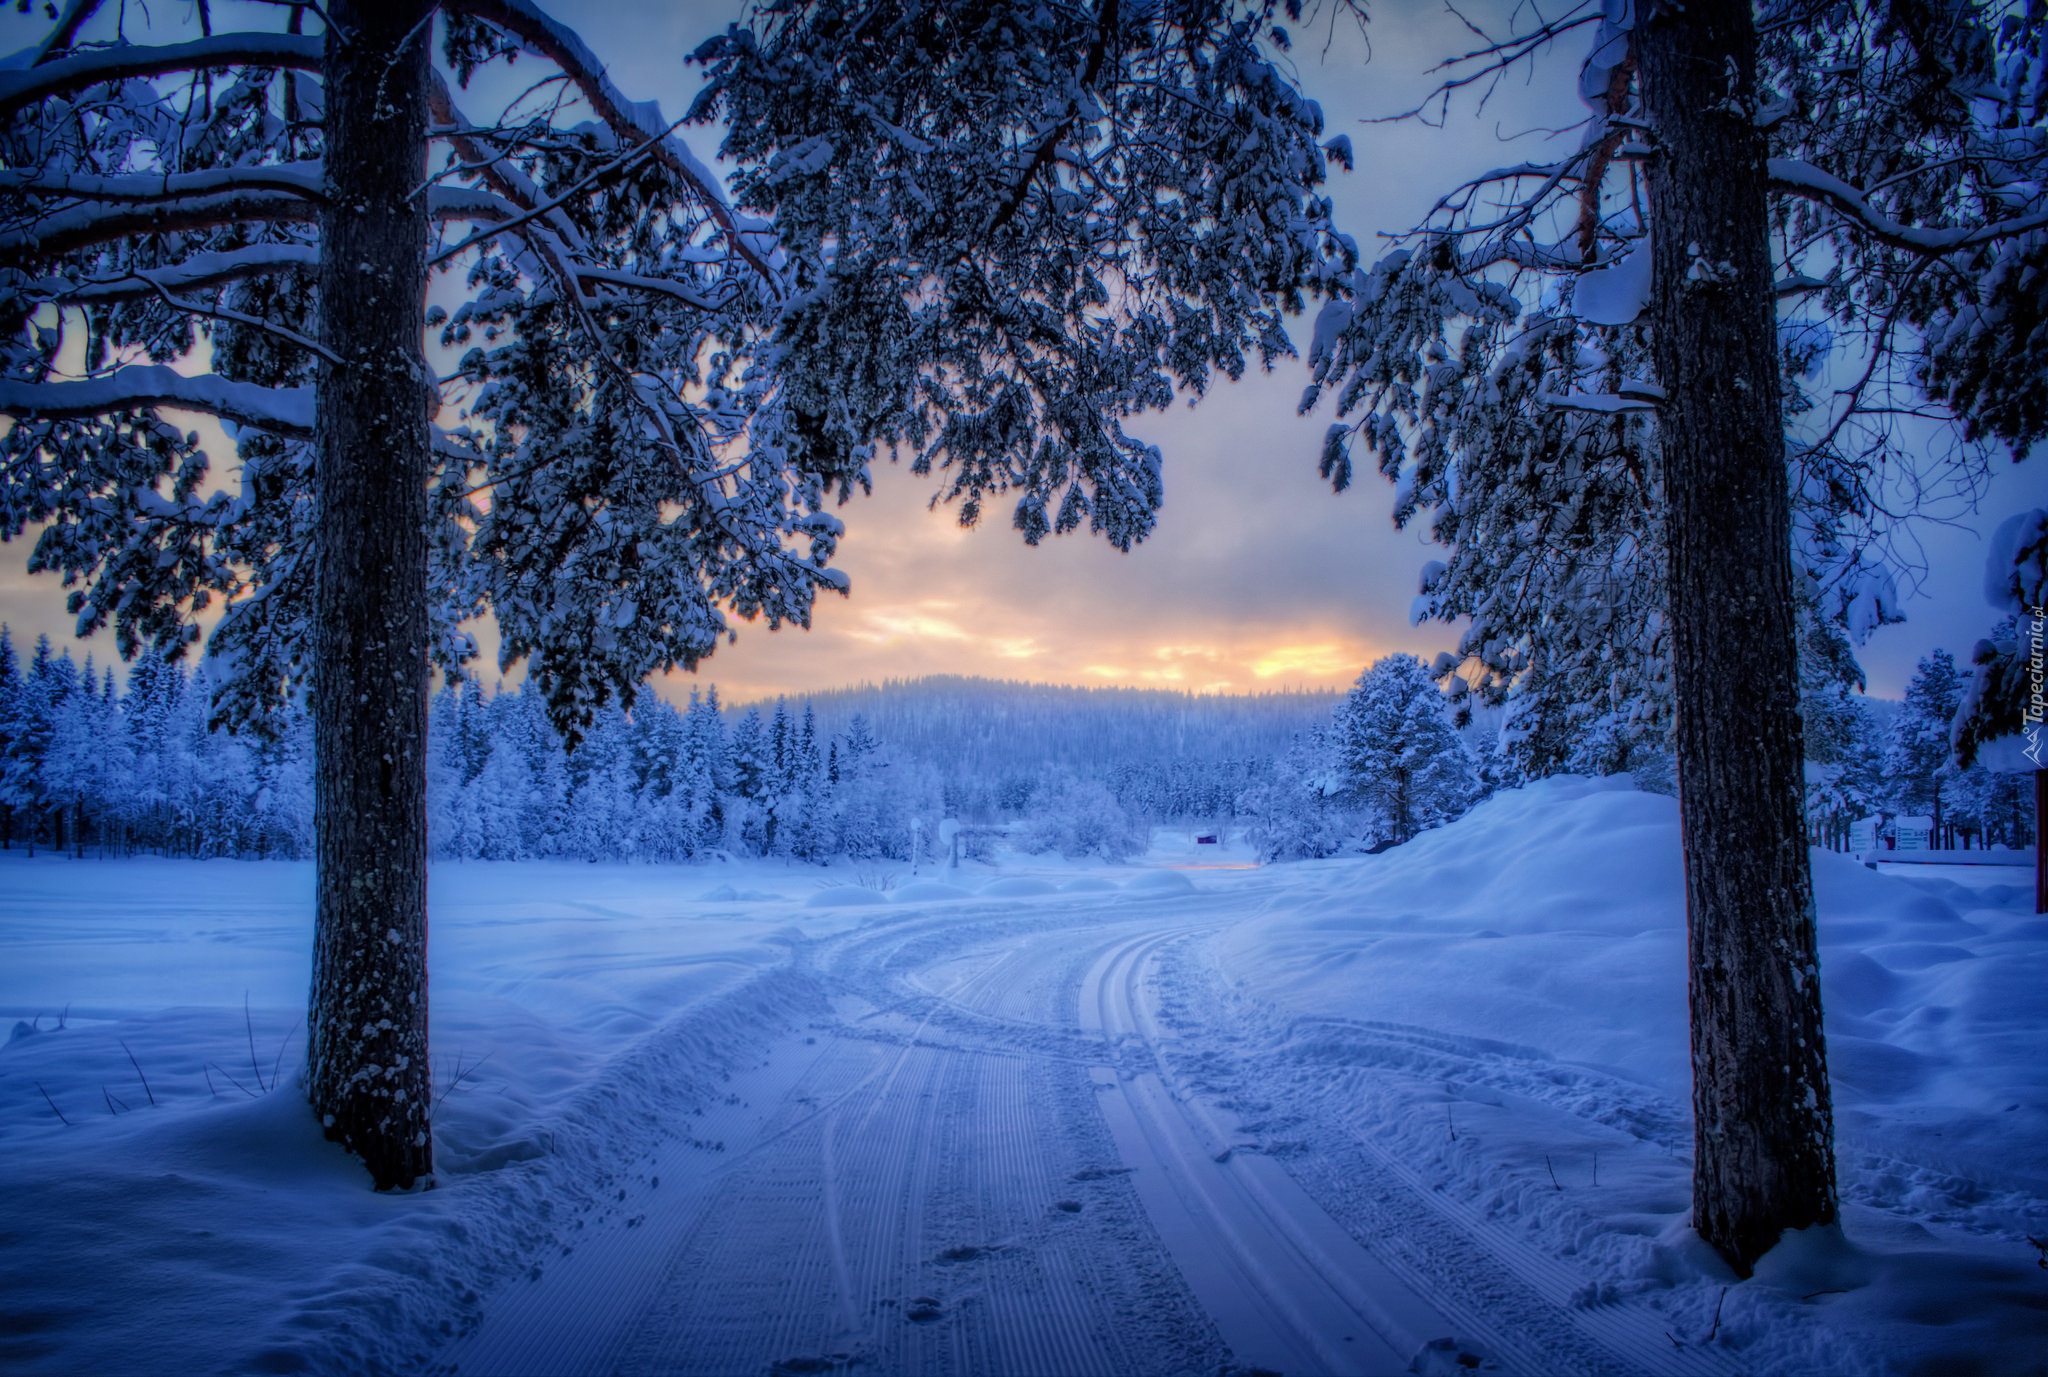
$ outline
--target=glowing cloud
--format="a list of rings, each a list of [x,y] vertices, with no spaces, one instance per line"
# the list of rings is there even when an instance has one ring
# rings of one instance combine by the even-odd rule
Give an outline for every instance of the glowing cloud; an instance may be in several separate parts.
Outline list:
[[[1327,642],[1308,645],[1286,645],[1271,650],[1252,662],[1252,672],[1261,680],[1283,675],[1298,675],[1312,680],[1352,674],[1363,667],[1356,651],[1337,644]]]

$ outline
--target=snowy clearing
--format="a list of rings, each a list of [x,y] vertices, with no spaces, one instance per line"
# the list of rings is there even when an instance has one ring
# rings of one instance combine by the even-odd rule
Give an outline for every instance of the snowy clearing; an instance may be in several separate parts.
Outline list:
[[[754,862],[677,867],[542,863],[437,865],[431,894],[438,1190],[382,1197],[319,1133],[294,1086],[310,941],[311,867],[299,863],[0,860],[0,1142],[12,1194],[0,1243],[0,1357],[11,1371],[896,1372],[1460,1371],[1460,1356],[1514,1372],[2032,1372],[2048,1349],[2048,1276],[2027,1237],[2048,1238],[2048,934],[2017,871],[1900,879],[1816,853],[1845,1225],[1786,1242],[1741,1284],[1690,1234],[1682,908],[1674,804],[1611,782],[1561,779],[1496,796],[1459,821],[1379,856],[1264,867],[1169,831],[1128,867],[1021,857],[918,875]]]

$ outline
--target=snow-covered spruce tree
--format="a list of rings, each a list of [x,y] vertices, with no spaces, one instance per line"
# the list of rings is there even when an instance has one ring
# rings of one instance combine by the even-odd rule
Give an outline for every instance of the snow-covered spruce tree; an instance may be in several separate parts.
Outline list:
[[[2048,617],[2048,511],[2034,509],[2012,515],[1997,529],[1987,556],[1984,591],[1990,607],[2007,615],[1972,650],[1973,673],[1950,726],[1954,763],[1965,770],[1980,764],[1999,774],[2031,773],[2032,827],[2036,850],[2036,912],[2048,914],[2048,849],[2039,842],[2048,814],[2048,733],[2042,722],[2048,714],[2048,688],[2042,678]],[[1992,815],[2003,800],[1996,785],[1979,786],[1980,814]]]
[[[1354,833],[1356,814],[1346,805],[1350,794],[1336,765],[1327,729],[1317,728],[1299,737],[1267,776],[1243,791],[1235,801],[1235,812],[1246,820],[1246,837],[1264,861],[1316,859],[1334,855]]]
[[[1400,843],[1462,815],[1480,795],[1477,764],[1450,721],[1444,696],[1419,658],[1397,653],[1378,660],[1363,672],[1336,715],[1330,742],[1338,774],[1350,796],[1373,817],[1379,840]]]
[[[1427,579],[1436,611],[1472,617],[1464,668],[1499,693],[1596,682],[1609,665],[1633,710],[1673,720],[1687,852],[1696,1115],[1695,1226],[1743,1273],[1787,1229],[1835,1217],[1832,1140],[1803,819],[1793,553],[1852,633],[1884,620],[1886,581],[1871,557],[1881,463],[1929,485],[1969,473],[1994,439],[2022,454],[2048,427],[2041,377],[2048,201],[2040,15],[1960,0],[1823,1],[1753,8],[1744,0],[1672,4],[1593,0],[1549,19],[1524,10],[1440,89],[1445,100],[1576,30],[1593,35],[1579,94],[1591,111],[1579,149],[1553,162],[1506,167],[1449,192],[1404,245],[1320,321],[1312,358],[1318,383],[1363,420],[1333,428],[1322,463],[1341,482],[1355,429],[1413,509],[1431,508],[1452,557]],[[1788,332],[1812,346],[1814,327],[1828,331],[1846,387],[1788,434]],[[1920,392],[1957,416],[1957,444],[1918,464],[1892,424]],[[1606,614],[1601,587],[1662,565],[1659,582],[1629,589],[1607,642],[1576,632]],[[1585,504],[1628,484],[1632,527],[1582,522]],[[1540,438],[1488,451],[1465,440],[1520,428]],[[1524,493],[1502,493],[1501,452],[1529,471]],[[1809,314],[1790,332],[1773,320],[1774,305],[1807,302]],[[1624,422],[1648,421],[1639,450]]]
[[[1029,811],[1017,836],[1019,846],[1034,855],[1056,850],[1068,860],[1094,856],[1116,864],[1145,849],[1149,831],[1135,821],[1102,781],[1062,772],[1051,777],[1034,793]]]
[[[65,575],[82,632],[111,622],[122,650],[182,648],[212,599],[231,600],[212,642],[217,716],[243,721],[309,678],[316,737],[318,915],[307,1090],[330,1134],[361,1154],[379,1187],[408,1185],[428,1171],[423,789],[428,658],[455,670],[472,649],[459,622],[489,607],[565,728],[654,670],[696,663],[727,630],[726,610],[805,623],[816,588],[844,586],[827,564],[839,524],[818,510],[827,486],[774,384],[749,351],[788,288],[767,249],[652,107],[625,100],[581,41],[526,0],[458,0],[435,9],[420,0],[249,9],[277,29],[215,32],[202,4],[196,33],[127,36],[136,9],[72,0],[41,45],[8,61],[0,89],[0,411],[14,420],[1,442],[0,533],[46,522],[33,563]],[[518,53],[552,69],[534,97],[474,119],[458,94],[474,72]],[[203,495],[210,456],[162,417],[165,406],[208,412],[238,428],[239,492]],[[450,314],[433,313],[454,370],[429,365],[424,326],[430,270]],[[60,381],[66,341],[77,340],[90,377]]]
[[[737,199],[772,215],[800,288],[774,354],[797,426],[863,485],[873,442],[909,451],[914,472],[946,471],[940,494],[972,525],[992,495],[1015,494],[1011,520],[1029,543],[1085,525],[1124,550],[1151,531],[1162,494],[1159,451],[1124,432],[1121,419],[1169,404],[1177,387],[1199,396],[1215,372],[1237,378],[1254,350],[1263,364],[1291,351],[1281,318],[1349,264],[1353,247],[1330,227],[1319,113],[1265,55],[1287,41],[1271,3],[1128,4],[1112,0],[926,0],[852,8],[822,0],[774,0],[696,54],[711,78],[692,115],[727,120],[725,155],[740,164]]]
[[[1885,756],[1886,773],[1893,787],[1897,806],[1904,812],[1928,812],[1934,825],[1933,846],[1944,845],[1944,802],[1957,774],[1951,748],[1952,728],[1968,681],[1948,651],[1938,649],[1919,660],[1914,677],[1909,681],[1901,708],[1893,718]]]

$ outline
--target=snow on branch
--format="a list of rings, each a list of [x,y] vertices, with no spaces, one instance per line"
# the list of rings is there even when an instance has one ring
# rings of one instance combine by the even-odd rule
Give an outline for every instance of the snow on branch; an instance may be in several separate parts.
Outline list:
[[[164,234],[214,228],[239,223],[312,223],[317,217],[317,204],[297,192],[239,191],[209,196],[194,196],[159,205],[123,206],[112,209],[83,207],[41,218],[29,229],[0,232],[0,261],[56,257],[81,249],[138,235]]]
[[[166,365],[135,365],[118,368],[106,376],[74,381],[31,383],[0,381],[0,414],[23,419],[80,419],[165,405],[209,414],[246,426],[296,438],[310,438],[314,430],[314,400],[312,388],[271,388],[226,379],[214,374],[187,376]]]
[[[18,419],[75,420],[158,407],[171,407],[212,415],[237,424],[296,440],[310,440],[314,434],[314,393],[311,387],[272,388],[224,379],[217,374],[185,375],[165,365],[131,365],[105,376],[83,380],[32,384],[0,380],[0,414]],[[475,448],[436,426],[431,439],[435,453],[468,466],[483,463],[486,457]]]
[[[576,279],[587,293],[594,284],[670,296],[690,306],[707,311],[719,311],[729,303],[723,299],[713,299],[694,289],[688,282],[675,278],[652,276],[611,269],[572,264],[571,268]]]
[[[1940,255],[2034,232],[2048,226],[2048,210],[2037,210],[2032,214],[1974,225],[1935,229],[1904,225],[1880,212],[1856,187],[1812,165],[1791,159],[1772,158],[1767,161],[1767,173],[1772,188],[1827,205],[1882,242],[1898,249],[1928,255]]]
[[[239,32],[170,45],[124,45],[93,49],[35,66],[20,65],[33,59],[33,50],[0,60],[0,115],[51,97],[102,84],[201,69],[241,66],[319,70],[324,39],[317,36]]]
[[[32,280],[17,288],[22,297],[64,305],[110,303],[155,295],[162,291],[202,290],[264,274],[295,271],[313,273],[318,267],[319,249],[312,244],[265,244],[239,250],[193,254],[177,265],[116,276],[83,279],[62,275]]]
[[[484,190],[468,187],[435,186],[429,189],[427,196],[429,218],[438,221],[475,221],[491,223],[495,226],[531,218],[528,209],[507,198]]]
[[[452,0],[446,7],[493,25],[563,70],[596,114],[621,140],[647,145],[658,163],[701,200],[736,252],[773,292],[780,293],[780,276],[761,255],[761,231],[741,225],[723,196],[716,178],[672,131],[655,102],[630,102],[612,84],[602,64],[577,35],[525,0]]]
[[[1575,392],[1561,394],[1539,390],[1535,398],[1540,404],[1558,409],[1609,415],[1637,412],[1656,412],[1657,400],[1649,391],[1654,385],[1643,383],[1640,391],[1632,389],[1629,393],[1599,394]]]
[[[117,175],[66,175],[43,168],[0,170],[0,194],[97,201],[105,203],[150,204],[171,202],[192,197],[238,192],[272,191],[323,200],[321,164],[311,160],[284,164],[214,168],[188,173],[152,173]]]

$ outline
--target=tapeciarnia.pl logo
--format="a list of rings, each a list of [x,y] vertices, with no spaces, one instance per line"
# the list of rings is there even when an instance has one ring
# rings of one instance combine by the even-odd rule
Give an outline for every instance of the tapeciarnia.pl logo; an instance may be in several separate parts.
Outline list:
[[[2024,753],[2037,770],[2043,768],[2044,717],[2048,717],[2048,690],[2044,690],[2044,681],[2048,681],[2048,660],[2044,660],[2044,614],[2048,614],[2048,606],[2029,609],[2027,638],[2028,670],[2028,697],[2024,715],[2024,732],[2027,742]]]

